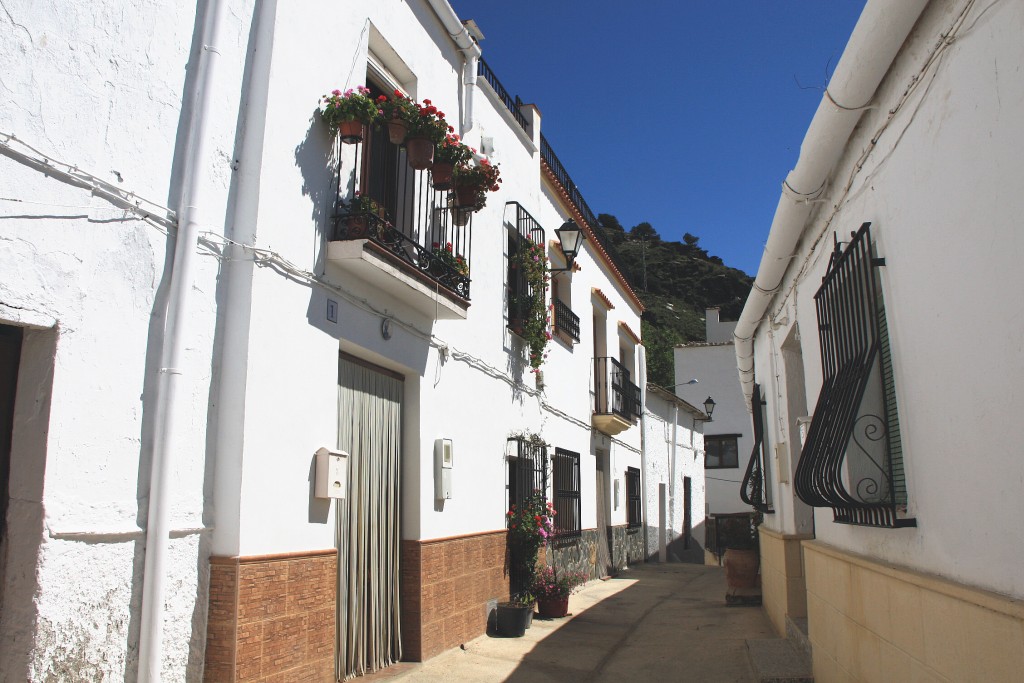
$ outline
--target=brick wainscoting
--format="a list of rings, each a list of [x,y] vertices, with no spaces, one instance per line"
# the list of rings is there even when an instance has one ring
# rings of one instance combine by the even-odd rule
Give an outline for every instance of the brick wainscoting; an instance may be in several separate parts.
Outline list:
[[[509,594],[508,578],[505,570],[506,550],[506,532],[502,530],[483,534],[425,541],[402,540],[402,591],[401,612],[403,659],[410,661],[423,661],[485,633],[487,626],[487,604],[489,600],[507,601]]]
[[[283,683],[287,681],[334,682],[334,654],[337,555],[334,549],[289,555],[231,558],[211,557],[210,598],[204,680],[208,683],[251,681],[255,683]]]

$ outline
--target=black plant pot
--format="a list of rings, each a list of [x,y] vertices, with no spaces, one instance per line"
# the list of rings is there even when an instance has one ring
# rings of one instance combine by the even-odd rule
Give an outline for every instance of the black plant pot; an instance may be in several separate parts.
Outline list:
[[[497,604],[496,626],[498,634],[508,637],[522,637],[531,624],[533,615],[533,606],[524,607],[507,603],[501,603]]]

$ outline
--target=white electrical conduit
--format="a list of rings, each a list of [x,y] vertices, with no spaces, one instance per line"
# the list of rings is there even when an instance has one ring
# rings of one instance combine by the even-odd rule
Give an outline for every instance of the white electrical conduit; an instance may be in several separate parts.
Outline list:
[[[199,58],[198,86],[193,118],[186,144],[186,163],[183,176],[184,187],[178,211],[179,221],[167,304],[162,361],[157,384],[155,434],[151,468],[140,631],[138,680],[142,683],[159,683],[161,675],[166,567],[170,531],[168,495],[171,460],[184,446],[176,420],[183,404],[189,404],[187,397],[178,398],[178,390],[183,378],[182,362],[185,348],[184,330],[189,317],[189,293],[192,287],[192,273],[205,198],[205,190],[212,185],[209,160],[210,135],[208,131],[218,59],[219,31],[224,13],[224,3],[220,0],[208,0],[202,26],[203,43]]]
[[[460,136],[464,138],[474,127],[473,108],[473,95],[477,78],[477,67],[481,52],[480,48],[456,14],[447,0],[428,0],[435,13],[458,47],[463,57],[463,84],[464,104],[463,113],[460,123]]]
[[[734,332],[737,365],[745,401],[749,407],[754,381],[754,335],[795,254],[794,249],[804,232],[814,199],[822,192],[836,163],[845,149],[853,130],[924,8],[930,0],[869,0],[859,19],[803,141],[796,166],[786,178],[756,277]]]

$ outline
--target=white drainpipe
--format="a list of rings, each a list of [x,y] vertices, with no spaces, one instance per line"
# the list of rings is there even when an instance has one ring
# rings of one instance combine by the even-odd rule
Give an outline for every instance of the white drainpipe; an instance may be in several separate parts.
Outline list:
[[[463,57],[463,72],[462,76],[464,105],[462,117],[460,121],[460,136],[464,138],[474,128],[473,107],[473,95],[477,78],[477,71],[478,61],[481,55],[481,49],[459,18],[447,0],[429,0],[430,5],[458,47]]]
[[[171,460],[184,447],[176,422],[181,408],[191,404],[187,397],[179,399],[178,393],[183,377],[182,363],[185,347],[184,330],[189,317],[189,293],[193,283],[192,272],[206,189],[213,184],[209,174],[208,153],[210,138],[208,131],[219,44],[219,30],[224,12],[224,3],[220,0],[209,0],[202,27],[203,45],[199,58],[199,82],[192,123],[186,143],[187,153],[182,196],[178,211],[179,220],[167,304],[162,361],[157,384],[155,434],[151,471],[140,631],[138,680],[142,683],[157,683],[161,680],[162,646],[167,555],[170,529],[168,489]]]
[[[795,255],[794,250],[806,227],[812,206],[810,202],[824,190],[834,166],[846,148],[850,135],[917,20],[929,0],[869,0],[859,19],[804,139],[796,166],[787,176],[756,277],[734,332],[737,365],[746,402],[749,406],[754,380],[753,337]]]

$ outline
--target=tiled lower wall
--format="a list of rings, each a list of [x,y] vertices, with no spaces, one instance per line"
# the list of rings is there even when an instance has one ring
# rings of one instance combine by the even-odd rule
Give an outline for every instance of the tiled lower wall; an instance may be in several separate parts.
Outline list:
[[[759,525],[760,563],[760,570],[762,585],[762,604],[777,634],[781,637],[786,637],[786,617],[799,618],[806,617],[806,589],[801,551],[801,542],[810,538],[805,535],[788,535],[771,530]]]
[[[1020,681],[1024,667],[1024,602],[914,571],[885,565],[814,540],[803,543],[807,591],[808,624],[813,653],[813,675],[818,683],[840,681]]]
[[[257,683],[284,683],[293,681],[334,682],[334,653],[337,553],[331,550],[282,556],[211,558],[210,597],[204,681],[208,683],[251,681]]]
[[[402,600],[401,604],[403,660],[423,661],[485,633],[487,626],[487,603],[492,600],[503,601],[509,598],[509,587],[506,569],[506,531],[502,531],[440,540],[402,542]]]

